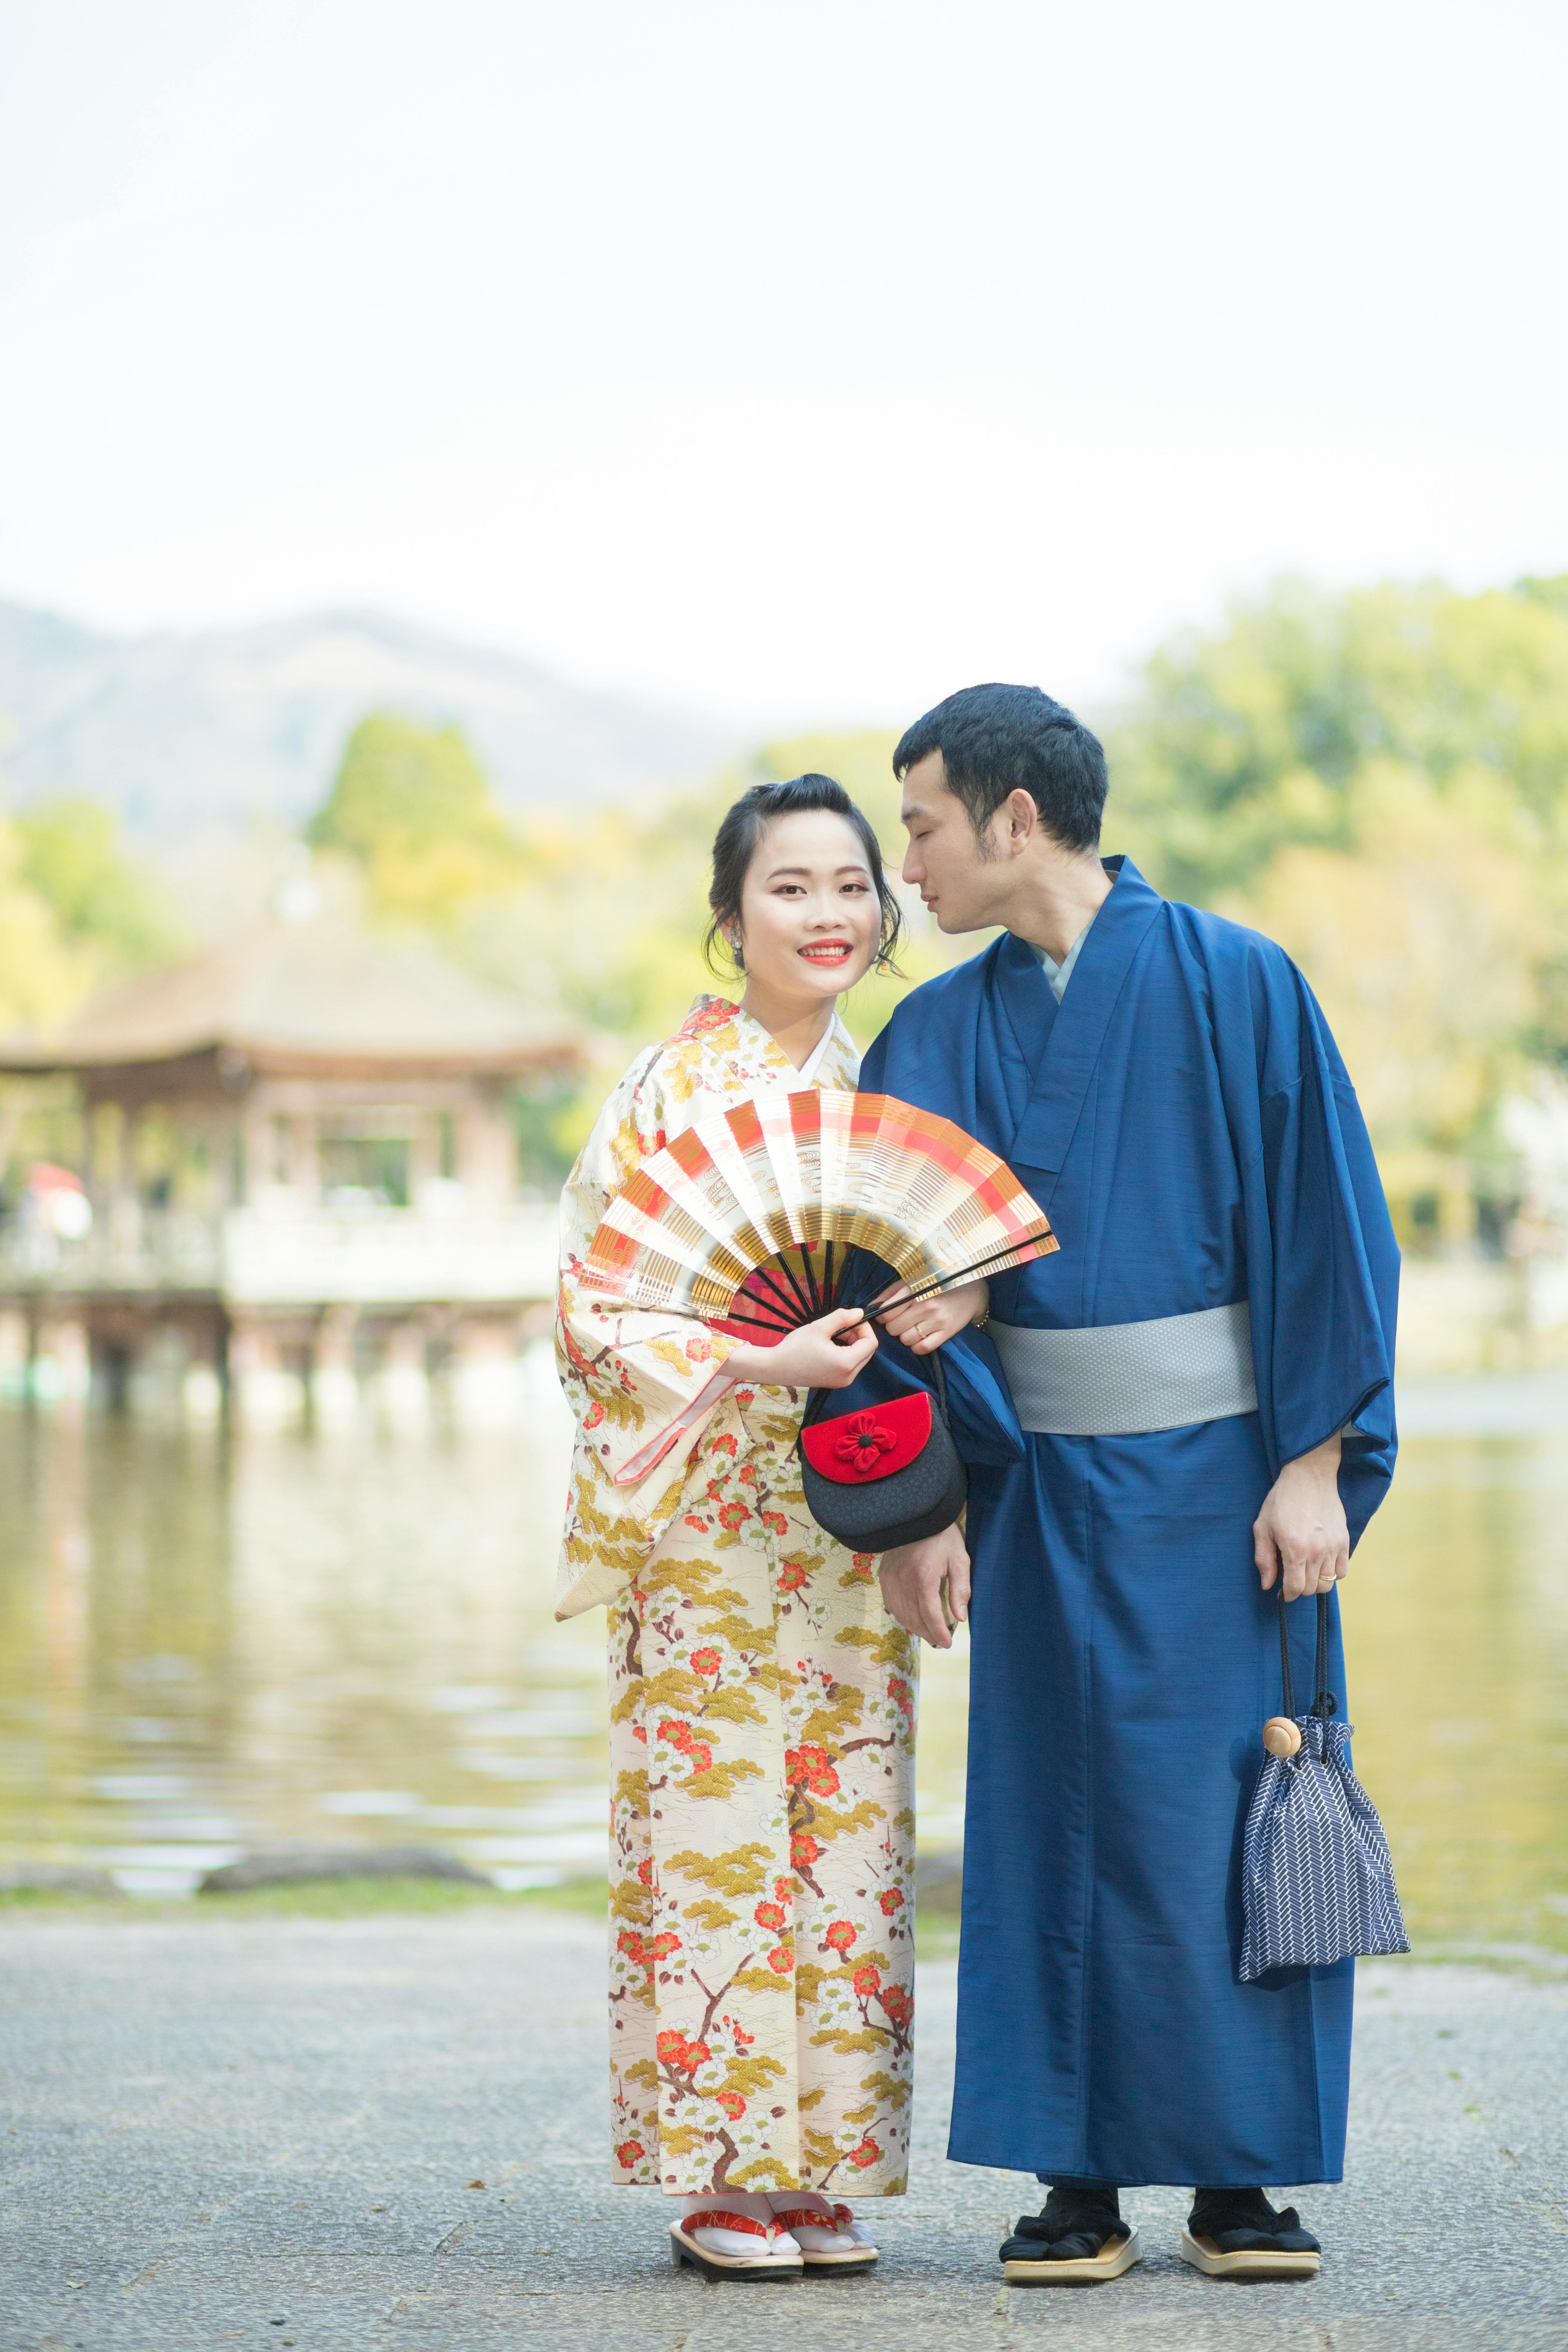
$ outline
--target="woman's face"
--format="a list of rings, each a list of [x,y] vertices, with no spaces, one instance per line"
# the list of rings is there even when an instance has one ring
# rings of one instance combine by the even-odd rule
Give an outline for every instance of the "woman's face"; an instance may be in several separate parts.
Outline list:
[[[830,998],[844,992],[864,975],[875,956],[880,935],[880,907],[868,865],[855,829],[846,819],[830,812],[803,812],[777,817],[766,826],[751,862],[743,885],[738,937],[748,982],[785,996]]]

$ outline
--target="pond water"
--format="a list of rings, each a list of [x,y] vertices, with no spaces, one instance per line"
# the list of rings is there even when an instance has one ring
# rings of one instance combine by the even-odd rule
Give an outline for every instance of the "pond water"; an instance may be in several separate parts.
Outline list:
[[[566,1434],[547,1359],[536,1359],[525,1428],[514,1433],[377,1423],[317,1435],[164,1426],[68,1409],[0,1412],[0,1863],[47,1860],[106,1865],[133,1895],[187,1894],[202,1871],[261,1843],[424,1843],[457,1851],[514,1888],[599,1871],[604,1853],[605,1706],[599,1616],[556,1626],[550,1607]],[[1395,1488],[1361,1550],[1345,1598],[1358,1766],[1388,1825],[1414,1937],[1423,1948],[1568,1948],[1568,1412],[1554,1390],[1477,1389],[1470,1405],[1458,1388],[1417,1411]],[[921,1845],[953,1847],[962,1832],[964,1658],[961,1650],[926,1664],[920,1769]]]

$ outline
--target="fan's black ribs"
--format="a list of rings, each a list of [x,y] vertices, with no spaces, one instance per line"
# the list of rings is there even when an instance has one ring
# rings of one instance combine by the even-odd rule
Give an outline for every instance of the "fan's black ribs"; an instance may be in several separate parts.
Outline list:
[[[816,1310],[809,1296],[801,1286],[791,1267],[786,1254],[780,1253],[775,1262],[794,1294],[797,1305],[801,1311],[801,1319],[807,1321],[813,1319]]]
[[[731,1307],[722,1321],[745,1323],[776,1333],[785,1333],[798,1327],[791,1321],[744,1313]]]
[[[782,1266],[786,1277],[790,1282],[791,1297],[761,1267],[754,1269],[751,1278],[764,1286],[784,1308],[787,1319],[780,1328],[794,1328],[799,1319],[795,1309],[805,1305],[797,1287],[788,1275],[788,1266]]]

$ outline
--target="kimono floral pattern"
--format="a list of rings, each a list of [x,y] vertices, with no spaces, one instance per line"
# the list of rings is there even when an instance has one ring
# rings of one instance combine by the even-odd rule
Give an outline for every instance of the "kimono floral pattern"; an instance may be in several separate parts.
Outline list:
[[[698,1117],[802,1081],[765,1032],[722,1000],[700,999],[678,1038],[636,1064],[607,1105],[564,1195],[558,1362],[579,1423],[557,1610],[564,1617],[604,1601],[609,1609],[612,1782],[610,1988],[613,2179],[689,2194],[811,2188],[865,2198],[901,2193],[906,2179],[912,2049],[915,1667],[913,1643],[882,1612],[873,1558],[839,1547],[809,1517],[794,1452],[803,1399],[791,1391],[715,1379],[730,1343],[688,1320],[623,1311],[579,1289],[574,1276],[604,1204],[640,1158]],[[854,1047],[837,1029],[815,1075],[822,1085],[854,1086]]]

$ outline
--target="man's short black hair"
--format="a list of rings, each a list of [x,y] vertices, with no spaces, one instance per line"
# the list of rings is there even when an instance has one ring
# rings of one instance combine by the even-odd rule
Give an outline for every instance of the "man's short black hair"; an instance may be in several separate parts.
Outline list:
[[[893,755],[894,772],[901,780],[910,767],[934,751],[942,752],[946,784],[963,803],[978,835],[1016,788],[1032,796],[1045,830],[1069,850],[1090,851],[1098,845],[1108,780],[1105,754],[1098,739],[1067,709],[1036,688],[994,683],[962,689],[937,705],[906,730]]]

